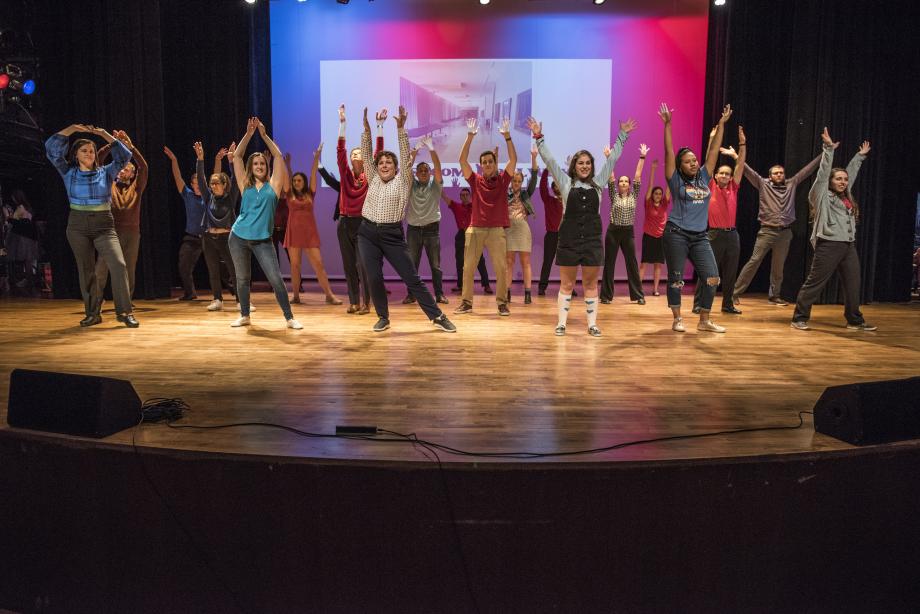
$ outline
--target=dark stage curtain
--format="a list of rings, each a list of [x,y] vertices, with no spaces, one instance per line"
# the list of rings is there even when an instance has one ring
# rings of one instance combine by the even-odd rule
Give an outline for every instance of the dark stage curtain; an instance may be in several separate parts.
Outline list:
[[[820,133],[826,125],[834,139],[841,141],[834,164],[844,168],[864,138],[870,140],[873,148],[856,181],[854,195],[861,205],[862,217],[857,238],[862,268],[862,302],[909,300],[911,270],[912,229],[920,177],[915,168],[916,153],[912,151],[920,132],[915,102],[920,98],[920,52],[916,40],[915,3],[905,0],[870,2],[830,0],[729,0],[726,6],[710,8],[705,135],[715,122],[724,103],[731,103],[735,110],[725,143],[737,144],[736,124],[744,125],[748,141],[748,163],[765,177],[770,166],[781,163],[790,176],[820,153]],[[782,295],[794,299],[808,271],[812,254],[809,239],[807,193],[814,180],[810,178],[798,189],[793,243],[786,264]],[[742,241],[742,265],[750,256],[758,227],[756,191],[745,181],[739,199],[737,223]],[[765,292],[769,283],[769,262],[764,263],[750,289]],[[843,302],[836,279],[829,284],[823,298],[825,302]]]
[[[178,286],[177,255],[184,227],[184,208],[174,185],[168,160],[163,153],[164,144],[174,149],[186,180],[194,168],[193,141],[202,140],[206,148],[206,167],[210,169],[216,149],[238,139],[245,129],[245,119],[257,107],[265,124],[270,126],[270,92],[256,92],[250,87],[253,71],[264,72],[259,82],[268,88],[268,2],[248,4],[215,0],[184,2],[177,0],[146,0],[142,2],[121,2],[114,0],[84,0],[78,3],[36,0],[32,34],[41,62],[41,123],[46,136],[71,123],[87,123],[127,130],[150,165],[150,181],[142,204],[140,253],[137,269],[136,298],[168,297],[171,286]],[[49,233],[56,297],[79,297],[75,266],[65,235],[68,206],[64,189],[54,170],[44,173],[45,199],[49,213]],[[251,31],[266,36],[262,51],[251,54]]]

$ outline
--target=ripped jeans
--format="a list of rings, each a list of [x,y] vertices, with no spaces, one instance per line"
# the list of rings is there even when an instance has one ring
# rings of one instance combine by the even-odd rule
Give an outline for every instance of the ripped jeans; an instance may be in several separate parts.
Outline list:
[[[695,232],[688,231],[668,221],[662,238],[668,275],[667,295],[669,307],[679,307],[681,303],[681,290],[683,286],[684,269],[688,256],[700,278],[699,283],[703,285],[700,295],[700,308],[710,311],[719,281],[719,274],[707,231]]]

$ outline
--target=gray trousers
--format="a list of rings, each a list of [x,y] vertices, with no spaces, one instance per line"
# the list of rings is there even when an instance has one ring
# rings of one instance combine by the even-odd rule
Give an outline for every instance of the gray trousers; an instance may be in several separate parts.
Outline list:
[[[857,325],[863,323],[864,319],[859,307],[861,276],[860,266],[855,242],[844,242],[825,240],[818,237],[810,271],[797,297],[793,320],[807,322],[810,318],[811,308],[834,273],[838,273],[844,293],[844,315],[847,323]]]
[[[132,230],[115,231],[123,254],[128,277],[129,291],[129,297],[133,298],[135,287],[135,273],[139,250],[140,233]],[[98,293],[100,297],[104,296],[104,290],[108,281],[109,273],[109,269],[104,258],[100,256],[96,260],[95,272],[98,288]]]
[[[733,296],[740,296],[746,291],[766,254],[772,250],[769,298],[780,297],[785,263],[788,253],[793,234],[791,228],[782,228],[762,226],[757,235],[752,255],[741,271],[734,286]]]
[[[96,251],[111,273],[116,314],[132,313],[127,271],[121,246],[114,228],[114,220],[110,211],[80,211],[70,210],[66,235],[75,257],[78,273],[81,293],[87,316],[98,315],[101,305],[101,297],[95,275]]]

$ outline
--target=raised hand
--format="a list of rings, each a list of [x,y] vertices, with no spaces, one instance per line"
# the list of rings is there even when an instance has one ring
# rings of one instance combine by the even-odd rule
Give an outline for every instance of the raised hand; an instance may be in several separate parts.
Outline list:
[[[498,146],[495,146],[492,151],[494,151],[493,152],[496,162],[498,161],[498,156],[499,150]]]
[[[113,136],[120,141],[127,147],[130,149],[133,148],[133,144],[130,138],[125,131],[121,130],[115,130]]]
[[[260,134],[264,136],[266,133],[266,128],[264,124],[262,123],[260,119],[256,118],[255,119],[256,123],[257,123],[256,127]]]
[[[388,109],[383,108],[375,114],[376,123],[379,125],[384,124],[388,116]]]
[[[667,103],[662,102],[659,109],[658,113],[662,120],[665,124],[669,124],[671,122],[673,110],[668,107]]]
[[[340,123],[344,123],[346,121],[345,110],[345,106],[346,105],[342,104],[338,107],[338,114]]]
[[[234,140],[227,149],[227,156],[231,158],[232,158],[235,153],[236,149],[236,143]]]
[[[409,157],[409,165],[412,166],[418,153],[421,148],[421,144],[419,141],[415,146],[410,148]]]
[[[320,142],[314,152],[314,157],[319,158],[321,155],[323,147],[323,142]]]
[[[528,117],[527,122],[527,126],[531,131],[534,136],[541,135],[542,133],[542,122],[538,122],[534,117]]]
[[[419,141],[417,145],[419,148],[423,146],[430,151],[434,150],[433,149],[433,140],[430,134],[422,137]]]
[[[218,151],[215,156],[216,161],[217,160],[221,160],[228,155],[228,149],[225,147],[221,147]]]
[[[632,118],[630,118],[624,122],[620,122],[619,126],[621,131],[628,133],[633,131],[638,126],[637,122]]]
[[[721,154],[726,155],[736,160],[738,159],[738,154],[733,147],[729,146],[730,147],[720,147],[719,151]]]
[[[745,145],[746,143],[746,136],[743,128],[740,124],[738,127],[738,134],[739,146],[741,145]]]
[[[610,154],[612,150],[609,144],[606,144],[603,149],[603,153],[605,158],[609,157]]]
[[[163,151],[164,153],[170,160],[175,161],[177,160],[175,155],[169,147],[165,146],[164,145]]]
[[[200,141],[196,141],[193,145],[193,150],[195,151],[196,157],[199,161],[204,159],[204,153],[202,144]]]
[[[732,114],[732,110],[730,104],[726,104],[723,108],[722,114],[719,120],[719,123],[724,125],[728,120]]]
[[[266,162],[266,165],[270,166],[271,164],[272,155],[270,150],[267,149],[262,152]]]
[[[827,127],[825,127],[821,135],[822,140],[825,145],[828,145],[835,149],[841,144],[838,142],[835,143],[829,134]]]
[[[650,149],[646,144],[642,143],[639,148],[640,156],[645,157],[649,153]]]
[[[476,118],[468,118],[466,123],[468,131],[468,134],[474,135],[478,133],[478,127]]]
[[[505,117],[502,121],[500,126],[498,130],[501,135],[506,138],[510,135],[510,118]]]
[[[291,162],[292,158],[291,153],[288,152],[284,153],[282,157],[284,161],[286,166],[289,168],[291,167]]]
[[[363,125],[366,132],[370,132],[370,125],[368,119],[368,110],[366,106],[363,111]]]
[[[870,152],[871,148],[869,141],[863,141],[858,151],[859,154],[865,156]]]
[[[398,114],[396,118],[396,124],[398,129],[403,128],[407,119],[408,115],[406,110],[404,106],[400,105],[398,110]],[[385,118],[386,111],[384,108],[383,112]]]
[[[531,153],[532,165],[534,166],[536,165],[536,161],[538,154],[538,150],[535,144],[532,144],[530,152]]]
[[[259,120],[255,117],[250,117],[247,122],[246,134],[251,136],[257,131],[258,127]]]

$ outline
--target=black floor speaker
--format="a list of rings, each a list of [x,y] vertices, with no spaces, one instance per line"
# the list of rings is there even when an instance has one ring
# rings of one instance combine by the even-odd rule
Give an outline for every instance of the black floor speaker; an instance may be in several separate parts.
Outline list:
[[[920,437],[920,377],[913,378],[844,385],[827,388],[814,407],[814,421],[815,431],[855,445],[866,445],[892,442]]]
[[[130,382],[111,378],[19,369],[11,372],[7,419],[9,426],[20,428],[98,438],[104,437],[133,426],[140,421],[142,403]]]

